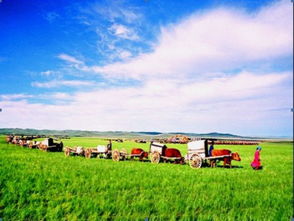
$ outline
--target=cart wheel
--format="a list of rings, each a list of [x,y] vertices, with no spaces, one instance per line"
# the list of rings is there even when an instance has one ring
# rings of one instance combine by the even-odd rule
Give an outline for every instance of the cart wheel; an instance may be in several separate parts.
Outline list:
[[[42,144],[38,144],[37,147],[37,149],[41,150],[41,148]]]
[[[69,156],[70,155],[70,151],[69,147],[66,147],[64,152],[65,156]]]
[[[91,151],[92,153],[91,149],[86,149],[85,152],[85,157],[90,159],[91,157]]]
[[[46,145],[44,144],[40,144],[39,149],[44,151],[46,147]]]
[[[201,167],[202,163],[202,158],[197,154],[193,154],[189,161],[190,167],[193,169],[197,169]]]
[[[160,160],[160,154],[157,152],[155,152],[151,154],[151,163],[153,163],[158,164]]]
[[[112,152],[112,157],[113,161],[119,161],[120,159],[120,154],[119,149],[118,151],[117,149]]]

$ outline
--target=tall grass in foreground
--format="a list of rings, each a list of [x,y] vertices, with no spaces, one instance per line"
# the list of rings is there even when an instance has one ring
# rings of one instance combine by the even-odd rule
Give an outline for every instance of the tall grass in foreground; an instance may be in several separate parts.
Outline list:
[[[229,169],[225,168],[202,168],[198,170],[193,170],[187,165],[162,164],[155,165],[147,162],[143,163],[135,161],[115,162],[111,160],[97,159],[85,159],[81,157],[66,157],[61,153],[48,153],[5,144],[0,136],[0,218],[6,220],[131,220],[189,220],[289,220],[292,215],[292,208],[293,170],[292,166],[293,144],[289,143],[264,143],[261,155],[264,171],[254,171],[249,167],[255,150],[255,146],[226,146],[226,148],[239,152],[242,158],[241,162],[232,162],[240,168]],[[83,145],[88,147],[103,144],[103,140],[87,138],[74,138],[64,141],[65,145]],[[126,143],[115,143],[114,148],[138,146],[138,144]],[[182,151],[186,149],[186,145],[177,145]],[[148,144],[139,144],[143,148],[148,149]]]

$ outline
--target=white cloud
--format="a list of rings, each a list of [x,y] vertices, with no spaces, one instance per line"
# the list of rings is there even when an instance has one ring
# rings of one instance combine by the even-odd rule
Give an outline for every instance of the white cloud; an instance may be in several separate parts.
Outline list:
[[[0,93],[0,99],[3,100],[16,100],[21,99],[32,98],[33,96],[34,95],[30,95],[21,93],[22,94],[5,94],[1,95]]]
[[[52,93],[48,93],[40,94],[37,96],[35,96],[35,98],[44,100],[48,100],[55,101],[55,103],[62,103],[64,101],[69,101],[73,100],[74,96],[70,94],[61,92],[54,92]]]
[[[123,16],[125,21],[128,23],[138,23],[139,20],[142,19],[143,15],[142,17],[142,14],[139,13],[131,10],[121,8],[120,11]]]
[[[53,98],[57,99],[61,99],[62,101],[62,99],[67,100],[74,98],[70,95],[66,93],[56,92],[58,93],[54,93],[50,96]]]
[[[71,80],[52,80],[54,81],[42,82],[32,82],[32,86],[36,87],[45,88],[51,88],[65,86],[71,87],[86,86],[93,86],[95,83],[91,81],[72,80]]]
[[[125,59],[131,57],[132,55],[129,51],[123,50],[119,53],[119,57],[122,59]]]
[[[108,6],[105,6],[98,3],[93,5],[91,9],[87,9],[81,10],[89,14],[93,15],[93,11],[94,11],[94,15],[98,13],[100,18],[101,16],[102,18],[110,22],[116,22],[117,20],[121,20],[129,24],[138,23],[140,19],[142,19],[143,15],[135,8],[132,8],[126,7],[119,1],[111,1],[113,2],[109,2]]]
[[[111,33],[120,38],[131,40],[138,40],[139,38],[138,36],[132,28],[119,24],[114,24],[108,29],[112,32]]]
[[[120,1],[111,1],[106,4],[97,1],[84,7],[79,8],[80,15],[75,18],[81,23],[88,25],[87,29],[96,32],[97,36],[96,46],[99,59],[103,60],[103,64],[124,59],[125,59],[125,55],[121,56],[120,51],[128,51],[134,54],[138,54],[147,44],[144,38],[142,27],[144,16],[141,12],[142,8],[139,7],[129,6]],[[141,44],[137,44],[139,40]]]
[[[84,62],[80,60],[79,60],[76,58],[72,56],[65,54],[59,54],[57,57],[60,59],[70,63],[77,64],[83,64]]]
[[[58,72],[50,70],[45,71],[41,72],[41,75],[48,76],[58,73]]]
[[[161,78],[182,76],[194,76],[206,72],[228,70],[249,64],[253,62],[270,60],[282,56],[291,55],[293,42],[292,37],[292,8],[290,2],[284,1],[272,5],[262,9],[257,14],[248,14],[243,11],[234,9],[220,8],[201,14],[197,13],[175,24],[170,25],[166,27],[162,27],[160,36],[158,38],[158,43],[154,44],[153,52],[143,54],[125,62],[119,62],[103,66],[98,66],[92,67],[93,71],[106,77],[115,78],[122,77],[142,79],[142,77],[147,78]],[[123,33],[126,31],[122,28],[116,33]]]
[[[283,128],[291,128],[290,122],[291,116],[290,111],[281,111],[273,114],[267,110],[283,107],[290,108],[292,104],[292,99],[289,95],[291,91],[290,87],[285,88],[283,82],[292,80],[291,73],[283,73],[257,74],[244,71],[236,75],[217,78],[199,82],[190,82],[186,81],[179,83],[173,80],[159,81],[151,80],[146,82],[142,85],[130,88],[115,88],[101,89],[88,92],[78,92],[72,95],[62,93],[56,94],[55,98],[60,100],[69,99],[66,105],[60,104],[55,105],[43,104],[31,104],[25,101],[12,102],[8,101],[0,102],[1,107],[5,110],[5,117],[0,119],[0,124],[9,127],[28,127],[63,129],[69,128],[74,129],[101,130],[140,130],[208,132],[215,131],[254,135],[262,135],[271,134],[273,129],[277,133],[282,133]],[[11,116],[15,116],[15,120],[10,122]],[[22,115],[17,114],[20,110]],[[46,121],[46,125],[41,123]]]

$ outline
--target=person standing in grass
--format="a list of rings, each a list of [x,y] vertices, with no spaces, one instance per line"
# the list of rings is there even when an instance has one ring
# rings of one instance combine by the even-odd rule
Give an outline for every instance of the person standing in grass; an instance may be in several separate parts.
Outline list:
[[[109,140],[109,144],[108,142],[107,147],[108,151],[111,151],[112,149],[112,143],[110,138]]]
[[[256,170],[262,169],[260,157],[260,153],[262,148],[261,148],[259,145],[256,149],[254,156],[254,159],[251,164],[252,168]]]
[[[214,148],[214,142],[212,139],[212,142],[209,148],[209,150],[208,155],[211,156],[212,156],[212,152]]]
[[[209,150],[209,156],[212,156],[212,152],[214,148],[213,144],[211,144]]]

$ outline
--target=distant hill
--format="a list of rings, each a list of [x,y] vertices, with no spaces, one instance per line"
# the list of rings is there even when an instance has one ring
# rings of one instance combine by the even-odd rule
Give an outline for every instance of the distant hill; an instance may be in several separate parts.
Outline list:
[[[159,132],[131,132],[134,133],[145,135],[160,135],[163,133]]]
[[[235,135],[227,133],[220,133],[216,132],[208,133],[202,133],[198,134],[194,133],[185,133],[177,132],[173,132],[171,133],[167,133],[171,135],[180,134],[190,137],[204,137],[211,138],[216,137],[221,138],[219,137],[234,138],[244,138],[244,137],[237,135]]]
[[[131,131],[133,132],[117,131],[95,131],[73,130],[46,130],[48,129],[42,130],[32,129],[10,128],[0,128],[0,133],[5,135],[9,134],[22,135],[39,135],[54,136],[87,137],[94,137],[117,138],[140,138],[144,139],[145,138],[164,138],[172,136],[176,134],[181,134],[193,138],[203,137],[208,138],[222,138],[235,139],[239,138],[246,139],[257,139],[252,137],[244,137],[236,135],[225,133],[211,132],[213,133],[203,133],[199,134],[195,133],[190,133],[174,132],[164,133],[152,131],[153,132],[137,132]]]

